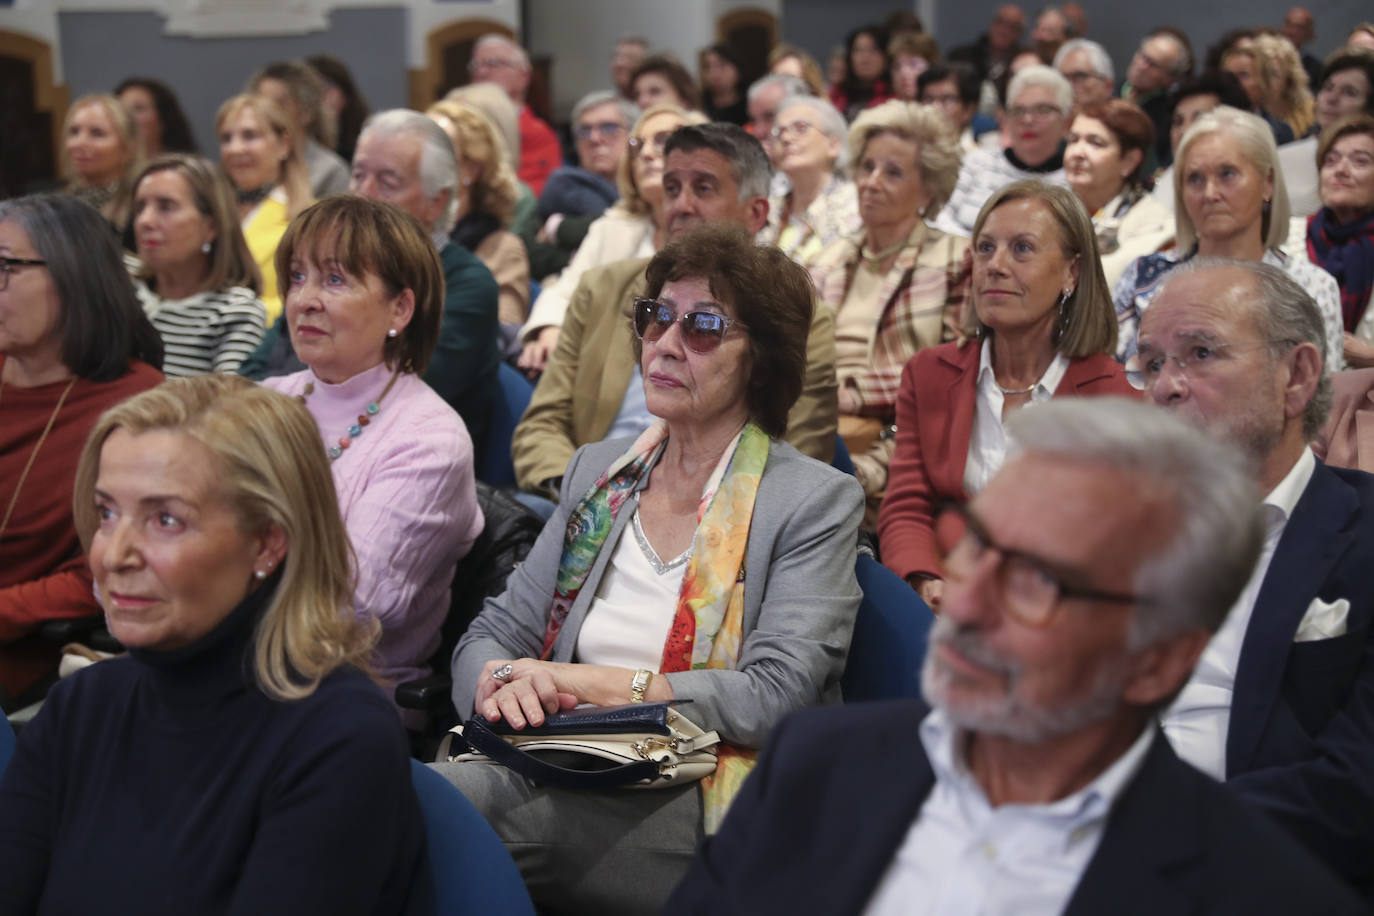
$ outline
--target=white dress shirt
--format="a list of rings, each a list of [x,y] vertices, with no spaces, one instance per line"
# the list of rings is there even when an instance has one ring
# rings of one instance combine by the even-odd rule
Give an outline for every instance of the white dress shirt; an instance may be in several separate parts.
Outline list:
[[[1050,804],[991,806],[962,757],[965,735],[936,709],[920,725],[919,735],[935,776],[935,784],[864,911],[867,916],[955,916],[1062,913],[1100,842],[1114,802],[1142,765],[1156,732],[1148,726],[1126,752],[1080,791]]]
[[[1001,467],[1010,446],[1003,424],[1002,415],[1005,398],[996,378],[992,365],[992,340],[986,338],[981,346],[974,417],[963,480],[965,490],[971,498],[982,490]],[[1061,382],[1068,367],[1068,358],[1058,352],[1030,393],[1032,404],[1049,400]]]
[[[1316,461],[1310,449],[1304,448],[1303,453],[1287,474],[1263,501],[1266,532],[1264,546],[1251,577],[1220,628],[1210,641],[1188,682],[1162,719],[1163,730],[1179,757],[1222,782],[1226,777],[1226,749],[1235,677],[1245,636],[1259,592],[1286,524],[1314,472]]]

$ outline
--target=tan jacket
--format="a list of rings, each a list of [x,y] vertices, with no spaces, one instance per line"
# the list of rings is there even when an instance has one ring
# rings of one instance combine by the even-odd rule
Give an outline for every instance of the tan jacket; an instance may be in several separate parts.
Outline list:
[[[513,434],[512,453],[518,485],[525,490],[557,496],[541,484],[562,476],[577,447],[603,439],[619,411],[634,369],[629,307],[632,298],[644,292],[644,271],[649,259],[630,259],[588,271],[573,294],[556,347],[523,417]],[[817,303],[808,341],[808,367],[802,394],[790,413],[787,441],[803,453],[828,463],[833,458],[838,407],[835,369],[833,311]]]
[[[473,252],[488,268],[496,280],[499,288],[498,311],[500,323],[521,325],[527,320],[530,292],[530,270],[528,258],[523,242],[515,234],[505,230],[497,230],[488,234]]]

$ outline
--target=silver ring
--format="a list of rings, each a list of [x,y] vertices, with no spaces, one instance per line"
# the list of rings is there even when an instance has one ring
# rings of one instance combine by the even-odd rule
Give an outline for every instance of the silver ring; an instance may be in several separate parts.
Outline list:
[[[498,667],[492,671],[491,676],[496,680],[503,683],[509,683],[513,672],[513,664],[507,663]]]

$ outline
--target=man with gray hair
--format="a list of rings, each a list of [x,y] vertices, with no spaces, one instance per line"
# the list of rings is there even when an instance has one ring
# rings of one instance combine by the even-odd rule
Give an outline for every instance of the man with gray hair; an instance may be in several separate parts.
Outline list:
[[[469,70],[473,82],[491,82],[502,88],[519,110],[518,121],[520,140],[519,179],[531,188],[536,197],[541,194],[545,183],[562,160],[561,146],[553,129],[529,109],[526,101],[532,70],[528,55],[520,45],[505,36],[493,33],[482,36],[474,45]]]
[[[1245,452],[1263,500],[1267,536],[1258,564],[1187,686],[1163,718],[1164,730],[1180,756],[1264,810],[1368,897],[1374,882],[1374,475],[1322,465],[1308,445],[1322,427],[1331,402],[1323,320],[1312,297],[1279,268],[1259,262],[1196,258],[1173,271],[1141,320],[1138,374],[1150,399]]]
[[[406,108],[376,112],[364,123],[355,148],[349,187],[350,193],[391,203],[415,217],[436,245],[444,272],[446,290],[438,341],[423,380],[459,413],[479,453],[500,391],[497,375],[499,356],[498,286],[489,269],[468,250],[448,237],[458,217],[458,166],[452,142],[442,128],[426,116]],[[254,379],[296,371],[302,366],[293,354],[284,313],[239,372]]]
[[[644,291],[648,257],[617,262],[587,272],[572,295],[557,343],[512,441],[512,456],[521,490],[555,497],[568,463],[579,446],[612,437],[637,435],[651,424],[640,370],[634,359],[630,325],[625,316],[627,305]],[[766,222],[771,168],[760,142],[734,124],[714,123],[680,127],[665,142],[663,180],[665,219],[668,241],[705,222],[734,222],[756,235]],[[833,315],[827,307],[816,307],[808,340],[808,366],[803,392],[790,413],[786,440],[804,453],[828,463],[833,454],[837,424],[837,384],[835,370]]]
[[[1263,524],[1241,456],[1165,413],[1129,400],[1066,398],[1018,412],[1009,419],[1009,434],[1022,447],[968,505],[947,505],[934,520],[947,584],[941,613],[930,634],[921,680],[925,699],[814,709],[790,717],[776,730],[715,837],[708,838],[664,913],[789,912],[888,914],[998,913],[1362,912],[1360,901],[1296,843],[1221,787],[1179,760],[1154,721],[1185,681],[1245,580],[1260,548]]]
[[[1069,82],[1073,89],[1074,100],[1077,107],[1104,102],[1113,96],[1115,86],[1113,65],[1110,56],[1102,45],[1092,40],[1077,38],[1064,43],[1055,54],[1053,65]]]
[[[751,84],[747,93],[747,108],[749,116],[748,131],[762,143],[775,167],[778,154],[772,135],[780,105],[785,98],[808,95],[810,90],[800,78],[786,74],[768,74]]]

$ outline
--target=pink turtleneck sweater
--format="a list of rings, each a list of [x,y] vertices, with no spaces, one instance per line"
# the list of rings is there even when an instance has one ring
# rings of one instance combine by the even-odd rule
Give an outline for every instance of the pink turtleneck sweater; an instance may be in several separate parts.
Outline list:
[[[458,560],[467,553],[484,524],[474,487],[472,442],[459,415],[417,376],[407,373],[400,376],[379,405],[380,411],[331,466],[341,512],[357,557],[358,577],[355,605],[358,614],[378,618],[383,629],[374,660],[378,673],[395,684],[430,674],[429,659],[439,646],[441,625],[449,608],[450,587]],[[333,386],[318,380],[310,370],[265,380],[263,385],[289,395],[300,395],[311,380],[315,387],[305,404],[320,427],[326,447],[336,445],[367,404],[380,396],[392,374],[384,363]]]

